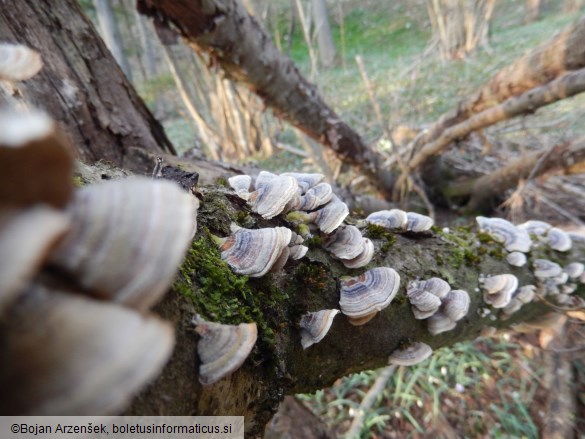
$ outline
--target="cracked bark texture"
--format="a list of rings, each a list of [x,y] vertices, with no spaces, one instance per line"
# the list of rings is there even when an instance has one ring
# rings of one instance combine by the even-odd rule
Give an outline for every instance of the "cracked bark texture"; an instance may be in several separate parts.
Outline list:
[[[388,172],[377,168],[380,158],[351,127],[346,124],[323,100],[314,86],[301,75],[290,59],[280,53],[267,34],[239,0],[138,0],[138,10],[179,33],[194,49],[209,54],[212,61],[218,64],[227,76],[246,85],[263,99],[264,103],[274,111],[277,116],[289,122],[334,152],[343,162],[356,166],[388,195],[393,184],[393,176]]]
[[[109,161],[119,166],[129,166],[125,159],[128,148],[139,147],[156,153],[165,151],[174,153],[174,148],[166,136],[161,126],[154,118],[125,76],[89,20],[83,13],[76,0],[38,1],[30,2],[14,0],[7,0],[0,7],[0,41],[24,44],[40,52],[44,65],[39,74],[29,80],[15,84],[7,83],[0,84],[0,102],[22,101],[45,110],[56,120],[71,138],[82,160],[90,163],[101,159]]]
[[[252,437],[261,431],[284,395],[317,390],[330,385],[338,378],[353,372],[382,367],[387,364],[388,355],[404,342],[423,341],[435,349],[477,337],[485,326],[504,328],[518,322],[541,317],[552,309],[543,302],[530,303],[507,320],[502,319],[501,311],[493,310],[490,316],[480,317],[478,310],[487,307],[478,288],[478,275],[514,273],[523,285],[536,283],[529,267],[512,267],[505,260],[501,245],[477,235],[476,227],[462,227],[447,233],[437,230],[424,234],[386,233],[371,227],[362,231],[375,242],[376,256],[366,268],[352,270],[346,268],[320,248],[320,237],[309,241],[310,250],[305,258],[287,264],[283,271],[257,279],[234,275],[220,258],[209,235],[228,236],[231,221],[249,228],[292,225],[280,218],[267,221],[250,212],[244,203],[230,189],[214,186],[204,186],[199,189],[201,204],[198,216],[199,230],[173,289],[155,310],[176,325],[177,345],[172,358],[161,376],[133,402],[129,414],[154,414],[245,415],[247,436]],[[298,321],[305,312],[339,307],[339,279],[343,276],[360,274],[375,266],[388,266],[397,270],[401,278],[400,289],[392,304],[363,327],[352,326],[344,315],[337,316],[328,335],[319,343],[305,350],[301,348]],[[197,381],[198,360],[196,353],[197,339],[190,320],[196,312],[208,319],[232,324],[255,320],[259,328],[259,340],[242,368],[214,385],[203,387]],[[472,301],[469,313],[454,330],[435,336],[428,334],[425,321],[415,320],[406,297],[406,286],[409,280],[434,276],[447,280],[453,288],[468,290]],[[541,248],[533,250],[528,259],[546,257],[562,263],[585,259],[585,243],[577,243],[570,253],[560,253]],[[576,294],[585,294],[582,284]]]

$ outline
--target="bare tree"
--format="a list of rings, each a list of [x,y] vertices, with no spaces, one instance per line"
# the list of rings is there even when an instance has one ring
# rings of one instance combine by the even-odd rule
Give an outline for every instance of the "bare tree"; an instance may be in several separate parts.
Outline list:
[[[315,32],[316,31],[319,50],[320,60],[323,67],[329,67],[334,63],[336,56],[336,51],[328,16],[327,4],[325,0],[312,0],[313,13]]]
[[[427,0],[428,11],[433,30],[434,39],[438,42],[440,54],[443,59],[459,59],[463,58],[477,47],[482,46],[487,46],[489,41],[489,28],[494,6],[496,0]]]

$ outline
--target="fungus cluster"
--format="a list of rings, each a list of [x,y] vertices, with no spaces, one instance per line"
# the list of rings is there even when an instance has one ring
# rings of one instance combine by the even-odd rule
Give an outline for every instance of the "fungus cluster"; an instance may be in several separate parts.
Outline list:
[[[367,217],[365,221],[368,223],[380,226],[390,230],[397,230],[408,231],[418,233],[427,231],[433,226],[434,222],[430,217],[413,212],[406,212],[399,209],[393,209],[374,212]]]
[[[51,119],[41,111],[5,109],[0,114],[0,254],[6,256],[0,268],[0,324],[2,328],[0,355],[4,360],[0,383],[10,397],[10,407],[3,406],[4,412],[43,415],[58,414],[85,415],[108,414],[118,412],[139,389],[158,374],[170,356],[174,343],[172,326],[146,312],[167,290],[195,232],[198,202],[194,195],[183,190],[176,183],[136,177],[87,186],[76,190],[73,185],[73,163],[72,149]],[[0,45],[0,78],[15,80],[32,76],[42,66],[39,55],[21,46]]]

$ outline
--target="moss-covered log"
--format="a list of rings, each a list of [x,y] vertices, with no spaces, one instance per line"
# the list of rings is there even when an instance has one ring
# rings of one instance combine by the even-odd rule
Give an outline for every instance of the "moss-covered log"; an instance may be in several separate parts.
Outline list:
[[[463,340],[476,338],[486,326],[500,328],[541,316],[552,310],[549,304],[537,301],[527,305],[505,321],[500,311],[493,309],[489,316],[480,311],[488,306],[483,302],[478,282],[479,275],[511,273],[518,277],[521,285],[536,283],[529,265],[522,268],[511,267],[505,260],[505,252],[500,244],[477,232],[475,226],[453,228],[448,232],[436,228],[425,234],[392,233],[375,226],[368,226],[361,231],[375,242],[376,256],[366,268],[351,270],[331,258],[321,247],[322,237],[317,235],[308,241],[309,252],[303,259],[288,263],[281,272],[260,278],[250,278],[234,274],[220,256],[211,235],[228,236],[231,221],[249,229],[279,225],[294,227],[281,218],[267,221],[252,213],[231,189],[219,186],[205,186],[198,189],[201,202],[198,218],[199,228],[172,290],[156,311],[176,324],[177,344],[173,357],[161,377],[137,398],[129,412],[136,414],[159,414],[244,415],[250,436],[261,430],[285,394],[308,392],[330,385],[335,379],[350,373],[385,366],[390,353],[405,342],[422,341],[436,349]],[[298,323],[304,312],[339,307],[339,280],[342,276],[359,274],[375,266],[391,266],[401,275],[400,289],[392,304],[364,326],[353,327],[343,315],[337,316],[329,333],[321,342],[303,351],[301,347]],[[202,387],[197,380],[198,363],[196,348],[198,339],[191,322],[194,313],[200,313],[204,318],[225,323],[257,322],[259,337],[252,354],[237,372],[213,385]],[[424,321],[415,320],[405,293],[408,280],[434,276],[447,280],[452,287],[468,291],[472,301],[469,313],[452,331],[431,337]],[[585,244],[578,242],[570,253],[560,253],[541,247],[532,251],[528,259],[543,257],[565,264],[570,261],[585,261]],[[585,294],[585,287],[581,284],[577,293]]]

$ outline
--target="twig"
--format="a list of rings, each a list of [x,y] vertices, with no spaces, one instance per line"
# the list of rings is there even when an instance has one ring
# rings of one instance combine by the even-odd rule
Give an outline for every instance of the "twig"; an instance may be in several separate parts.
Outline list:
[[[358,437],[363,425],[365,414],[373,405],[377,397],[385,388],[387,382],[393,374],[397,366],[395,365],[391,365],[382,369],[371,388],[369,389],[356,412],[356,413],[348,431],[343,435],[347,439],[353,439]]]

